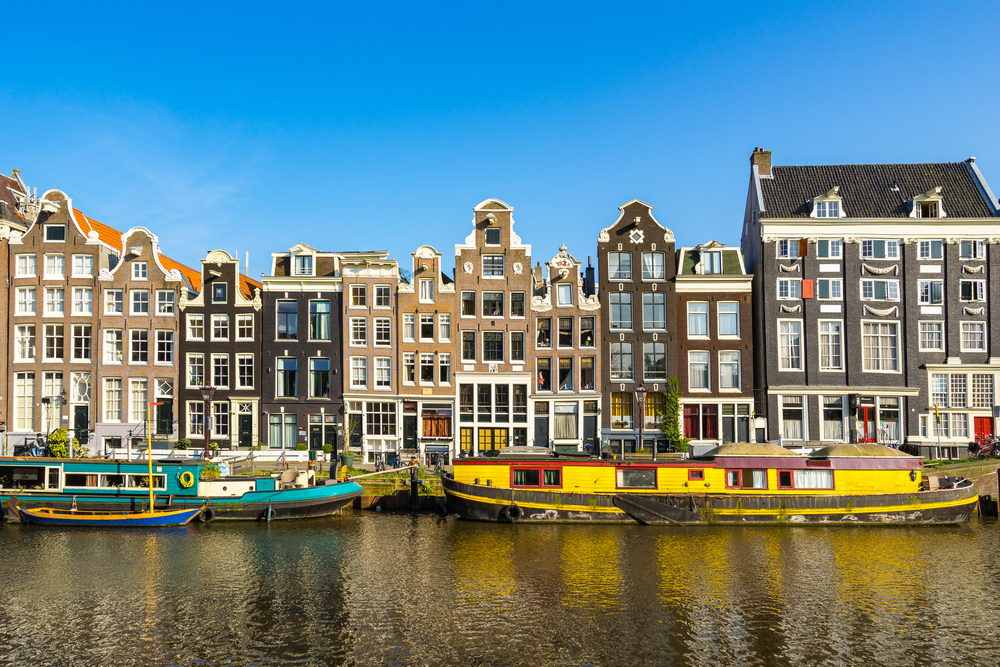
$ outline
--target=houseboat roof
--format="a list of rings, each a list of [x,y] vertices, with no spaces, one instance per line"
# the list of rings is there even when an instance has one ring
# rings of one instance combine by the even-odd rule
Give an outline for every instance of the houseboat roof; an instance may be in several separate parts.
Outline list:
[[[845,443],[830,445],[817,450],[812,453],[812,457],[879,457],[912,458],[910,455],[893,448],[882,445],[874,444],[851,444]]]
[[[720,445],[706,453],[704,457],[723,457],[746,456],[754,457],[769,456],[798,456],[797,454],[776,444],[766,443],[729,443]]]

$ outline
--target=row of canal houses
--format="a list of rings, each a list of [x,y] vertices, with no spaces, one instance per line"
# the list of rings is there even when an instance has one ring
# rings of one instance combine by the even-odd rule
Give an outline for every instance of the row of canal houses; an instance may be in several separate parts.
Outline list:
[[[304,242],[274,255],[260,282],[243,274],[238,257],[215,249],[194,270],[164,254],[154,233],[140,226],[121,232],[88,217],[62,191],[32,192],[17,171],[0,179],[0,262],[7,272],[0,312],[9,332],[1,342],[0,421],[7,449],[63,427],[97,453],[113,452],[146,437],[147,404],[154,446],[169,447],[179,439],[218,446],[352,450],[368,462],[415,457],[425,462],[516,445],[575,450],[631,451],[667,445],[660,431],[671,377],[679,382],[681,431],[698,446],[727,441],[802,443],[874,441],[899,443],[928,456],[956,456],[976,434],[994,432],[995,376],[1000,368],[1000,309],[994,307],[1000,247],[997,202],[972,159],[960,163],[771,167],[771,152],[754,149],[740,249],[711,241],[682,248],[642,200],[627,202],[597,235],[596,267],[561,248],[538,259],[515,231],[512,206],[494,198],[474,206],[470,230],[451,256],[424,244],[403,267],[386,252],[324,251]]]

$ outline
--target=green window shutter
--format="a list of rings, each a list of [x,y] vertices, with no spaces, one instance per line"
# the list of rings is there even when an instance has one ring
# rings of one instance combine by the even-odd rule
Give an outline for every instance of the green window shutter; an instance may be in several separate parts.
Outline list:
[[[932,303],[943,303],[943,282],[936,281],[931,284]]]
[[[873,245],[874,247],[874,252],[873,254],[874,258],[885,258],[886,254],[886,242],[883,240],[875,240]]]
[[[829,290],[830,292],[829,284],[829,280],[819,280],[818,283],[818,298],[822,299],[826,299],[830,297]]]
[[[961,257],[965,258],[969,258],[973,256],[973,250],[971,241],[961,241]]]
[[[817,255],[824,258],[829,257],[829,240],[818,240],[818,248]]]
[[[938,259],[942,258],[942,241],[931,241],[931,258]]]
[[[874,281],[875,293],[875,298],[880,300],[884,300],[887,298],[886,289],[886,285],[885,281]]]
[[[974,283],[970,281],[962,281],[961,286],[961,300],[973,300],[973,287]]]

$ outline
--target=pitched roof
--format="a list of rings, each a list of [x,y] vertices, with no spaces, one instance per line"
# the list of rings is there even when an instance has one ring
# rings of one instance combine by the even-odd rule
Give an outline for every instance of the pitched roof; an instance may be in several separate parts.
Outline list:
[[[740,248],[716,248],[722,252],[722,273],[716,275],[745,275],[742,269],[740,259]],[[682,256],[678,273],[678,276],[683,276],[702,275],[695,273],[694,268],[696,264],[700,261],[701,249],[697,247],[693,248],[685,248],[679,251]]]
[[[252,299],[253,297],[253,293],[255,289],[262,289],[262,283],[253,280],[242,274],[240,274],[240,289],[245,298]]]
[[[96,231],[98,235],[99,240],[113,249],[120,255],[123,251],[121,235],[122,237],[122,232],[88,217],[79,210],[74,208],[73,212],[75,218],[86,236],[92,231]]]
[[[168,270],[177,269],[195,292],[200,292],[201,288],[201,276],[200,272],[177,261],[160,253],[159,259],[163,267]]]
[[[994,217],[992,206],[984,194],[969,162],[950,163],[841,165],[815,166],[775,166],[771,168],[772,178],[764,177],[759,179],[764,205],[763,218],[809,218],[810,202],[838,185],[846,216],[853,218],[905,218],[909,216],[909,203],[913,198],[940,186],[944,208],[949,218],[971,218]]]
[[[0,200],[8,205],[12,211],[22,218],[25,217],[17,210],[17,201],[10,190],[13,189],[24,194],[18,181],[10,177],[0,174]]]

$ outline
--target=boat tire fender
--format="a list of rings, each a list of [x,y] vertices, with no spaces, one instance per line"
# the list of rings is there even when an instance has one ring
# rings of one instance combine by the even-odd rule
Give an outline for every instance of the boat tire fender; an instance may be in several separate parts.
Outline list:
[[[198,516],[198,520],[203,523],[209,522],[215,519],[216,515],[215,510],[209,507],[205,507],[202,511]]]
[[[178,479],[180,485],[184,488],[191,488],[194,483],[194,474],[190,471],[185,471],[180,474]]]
[[[503,508],[501,515],[505,521],[512,523],[515,522],[523,517],[523,512],[519,506],[514,503],[511,503]]]

